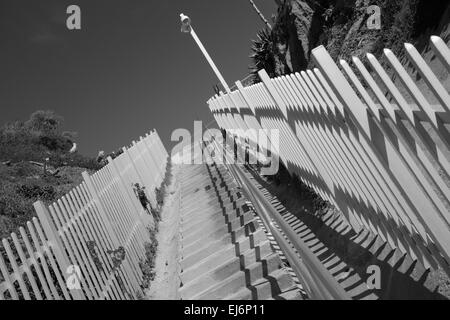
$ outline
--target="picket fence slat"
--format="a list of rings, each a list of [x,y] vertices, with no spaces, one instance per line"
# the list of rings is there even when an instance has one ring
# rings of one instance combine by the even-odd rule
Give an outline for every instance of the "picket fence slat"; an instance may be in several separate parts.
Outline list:
[[[85,182],[78,187],[79,195],[84,198],[84,200],[88,205],[88,210],[92,215],[91,224],[97,228],[94,228],[100,240],[100,249],[103,255],[106,255],[106,251],[114,247],[113,241],[104,224],[97,208],[94,204],[92,200],[89,200],[88,196],[87,187]],[[126,283],[129,291],[133,286],[132,281],[128,272],[122,273],[121,272],[121,276],[125,278]],[[107,268],[108,266],[107,272],[111,272],[113,265],[111,261],[106,256]],[[118,286],[117,281],[114,277],[110,274],[113,280],[115,286]]]
[[[51,293],[40,267],[39,266],[36,258],[36,254],[32,248],[25,230],[23,227],[20,227],[19,230],[21,237],[21,238],[25,245],[26,250],[25,257],[26,259],[26,255],[27,253],[29,257],[28,260],[29,262],[28,267],[34,266],[34,269],[37,275],[38,279],[37,279],[41,285],[45,295],[46,299],[52,299]],[[18,240],[17,237],[13,238],[13,239],[15,243],[19,241]],[[22,264],[24,263],[22,258]],[[28,277],[32,278],[31,276]]]
[[[83,208],[79,197],[77,193],[77,187],[68,194],[72,199],[73,204],[76,205],[76,209],[74,211],[78,216],[73,217],[78,220],[77,222],[84,231],[89,242],[90,241],[94,241],[97,246],[100,246],[100,242],[95,232],[92,228],[93,224],[93,221],[89,221],[88,215],[88,211],[84,208]],[[110,286],[115,296],[119,295],[122,299],[123,296],[114,283],[110,284],[111,278],[106,276],[104,270],[97,270],[101,273],[102,283],[102,288],[109,288]],[[108,261],[103,251],[101,249],[99,258],[101,261],[102,266],[106,266]],[[109,292],[105,292],[105,296],[109,296]],[[95,247],[91,249],[95,251]]]
[[[141,205],[133,190],[135,182],[145,188],[152,204],[156,205],[156,198],[153,192],[162,183],[167,162],[167,153],[155,130],[142,137],[114,159],[108,157],[108,164],[93,174],[83,173],[83,182],[74,188],[61,198],[48,206],[39,201],[34,204],[37,216],[18,229],[20,234],[12,233],[10,239],[2,239],[0,251],[0,300],[11,299],[47,299],[99,299],[116,300],[137,299],[142,293],[143,272],[140,268],[140,263],[146,259],[145,244],[150,240],[147,228],[153,226],[153,220]],[[115,256],[122,246],[126,257]]]
[[[366,55],[370,71],[360,59],[352,57],[353,66],[343,60],[336,64],[323,46],[314,49],[311,54],[317,68],[271,79],[263,69],[258,72],[261,82],[245,87],[238,81],[233,92],[227,94],[221,93],[208,100],[209,107],[218,125],[238,141],[241,151],[252,147],[247,141],[260,145],[253,130],[279,130],[279,140],[275,148],[277,155],[290,173],[295,174],[325,200],[339,208],[355,231],[368,229],[392,246],[420,261],[427,268],[443,268],[450,276],[450,139],[449,124],[450,96],[444,86],[411,43],[405,45],[408,60],[425,82],[422,89],[391,50],[384,49],[385,66],[370,53]],[[430,46],[450,74],[450,50],[442,39],[432,35]],[[430,93],[439,104],[432,104],[425,91]],[[276,141],[269,141],[274,147]]]

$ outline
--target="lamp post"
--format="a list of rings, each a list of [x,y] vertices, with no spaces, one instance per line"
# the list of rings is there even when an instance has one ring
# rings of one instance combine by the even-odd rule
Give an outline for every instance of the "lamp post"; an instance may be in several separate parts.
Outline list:
[[[231,91],[228,85],[220,72],[215,64],[198,37],[195,32],[191,25],[191,19],[187,16],[183,14],[180,14],[181,22],[181,32],[186,33],[190,33],[202,52],[208,62],[223,86],[227,92],[227,93],[231,93]]]

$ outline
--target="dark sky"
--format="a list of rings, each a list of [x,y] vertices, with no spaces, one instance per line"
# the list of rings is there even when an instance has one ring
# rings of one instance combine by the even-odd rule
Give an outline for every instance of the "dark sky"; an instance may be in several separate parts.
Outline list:
[[[77,140],[80,152],[93,155],[100,150],[111,151],[129,143],[144,133],[156,127],[167,147],[171,133],[175,128],[186,128],[192,131],[194,119],[199,118],[206,124],[213,120],[205,103],[213,94],[212,86],[218,82],[191,37],[180,32],[179,13],[183,12],[191,17],[194,28],[230,85],[247,76],[251,41],[263,25],[247,0],[38,0],[0,0],[0,123],[16,120],[26,120],[33,111],[40,109],[51,109],[65,118],[64,130],[79,132]],[[69,31],[66,27],[66,8],[72,4],[80,5],[82,14],[82,31]],[[277,9],[274,0],[254,0],[268,20]]]

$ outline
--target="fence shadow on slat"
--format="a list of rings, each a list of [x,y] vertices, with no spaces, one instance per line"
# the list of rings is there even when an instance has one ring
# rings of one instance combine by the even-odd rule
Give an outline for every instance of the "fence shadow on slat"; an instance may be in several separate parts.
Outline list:
[[[365,63],[354,57],[350,64],[343,60],[336,64],[322,45],[311,52],[317,68],[271,79],[263,69],[259,73],[262,82],[244,87],[239,81],[231,94],[220,93],[209,100],[209,106],[219,126],[244,142],[251,137],[247,130],[278,130],[280,139],[277,148],[281,160],[291,174],[297,174],[304,183],[343,212],[348,222],[357,233],[363,230],[370,232],[427,268],[441,268],[450,276],[450,133],[450,97],[442,79],[437,77],[428,64],[411,44],[405,44],[406,59],[401,60],[405,67],[389,49],[384,50],[383,65],[369,52]],[[446,43],[434,35],[431,39],[431,47],[443,69],[450,73],[450,51]],[[411,76],[410,65],[421,78],[420,84]],[[244,143],[243,148],[252,146]]]

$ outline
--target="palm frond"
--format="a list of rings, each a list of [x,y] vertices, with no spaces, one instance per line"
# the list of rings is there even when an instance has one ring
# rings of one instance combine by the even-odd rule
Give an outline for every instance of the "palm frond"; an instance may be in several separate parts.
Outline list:
[[[254,83],[259,81],[258,73],[259,70],[264,69],[269,72],[274,69],[273,54],[273,48],[274,44],[271,30],[264,28],[257,33],[257,39],[252,41],[250,57],[252,61],[252,65],[249,67],[250,71],[254,78]]]

